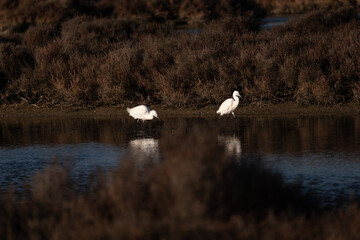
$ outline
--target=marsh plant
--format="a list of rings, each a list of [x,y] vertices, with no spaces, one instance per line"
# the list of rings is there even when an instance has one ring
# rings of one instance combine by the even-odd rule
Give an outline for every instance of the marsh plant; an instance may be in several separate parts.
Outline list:
[[[139,18],[130,18],[95,16],[87,12],[53,21],[24,21],[7,29],[0,43],[0,100],[2,104],[17,103],[25,104],[73,106],[129,105],[133,101],[177,107],[201,107],[221,103],[228,94],[237,88],[243,97],[242,104],[292,102],[304,105],[329,105],[337,103],[356,102],[360,101],[359,69],[359,25],[354,8],[346,7],[333,10],[311,12],[286,24],[267,31],[259,30],[259,19],[252,10],[245,11],[240,15],[228,14],[206,20],[197,33],[177,27],[169,21],[152,21]],[[22,3],[15,5],[20,8]]]

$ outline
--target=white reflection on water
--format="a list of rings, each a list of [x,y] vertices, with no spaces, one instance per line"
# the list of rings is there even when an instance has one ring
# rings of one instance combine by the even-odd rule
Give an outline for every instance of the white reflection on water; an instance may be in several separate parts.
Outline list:
[[[226,148],[225,149],[225,150],[228,155],[232,157],[235,157],[237,160],[240,159],[241,155],[241,150],[242,152],[241,146],[241,142],[239,138],[234,135],[232,136],[223,136],[219,135],[218,138],[218,143]]]
[[[158,162],[159,158],[159,141],[158,139],[150,138],[143,138],[139,139],[131,140],[128,145],[128,149],[129,153],[134,159],[139,168],[144,168],[146,164],[148,164],[150,160],[152,164],[153,163]]]
[[[0,188],[29,181],[35,172],[45,167],[53,158],[74,160],[74,181],[79,182],[85,182],[87,175],[99,167],[104,170],[116,168],[120,162],[123,155],[131,153],[140,168],[153,164],[159,161],[162,155],[160,146],[162,137],[177,137],[184,133],[189,133],[193,126],[201,124],[219,133],[214,140],[223,145],[228,154],[237,158],[255,155],[260,155],[264,165],[277,170],[284,176],[285,183],[302,182],[305,190],[312,190],[325,198],[326,202],[334,202],[338,196],[347,197],[352,194],[360,198],[360,117],[356,116],[274,117],[251,117],[237,118],[236,124],[229,124],[230,121],[217,121],[213,119],[191,118],[177,118],[163,119],[162,124],[140,124],[136,127],[131,119],[126,120],[112,119],[99,120],[93,119],[63,119],[19,121],[0,121]]]

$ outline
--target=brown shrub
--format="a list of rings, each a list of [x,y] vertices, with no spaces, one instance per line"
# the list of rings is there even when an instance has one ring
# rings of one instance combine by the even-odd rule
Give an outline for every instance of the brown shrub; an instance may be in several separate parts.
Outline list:
[[[45,25],[41,25],[33,26],[29,27],[25,33],[22,39],[22,44],[23,44],[29,47],[36,47],[40,46],[40,47],[45,45],[49,42],[60,36],[60,32],[59,30],[60,26],[56,25],[52,25],[44,24]]]
[[[330,86],[329,82],[326,78],[325,76],[321,76],[321,77],[315,80],[312,85],[312,95],[314,96],[315,102],[315,103],[319,104],[323,104],[327,105],[331,104],[335,102],[335,94],[333,90],[332,86]]]
[[[24,47],[11,44],[1,44],[0,47],[0,92],[2,96],[0,98],[2,103],[9,101],[20,98],[18,94],[14,94],[11,90],[9,92],[9,87],[13,82],[17,81],[24,72],[31,72],[35,66],[35,62],[34,57],[32,52]]]
[[[159,20],[183,20],[191,22],[202,22],[205,20],[210,20],[220,18],[225,15],[242,15],[246,12],[252,11],[259,16],[264,14],[264,10],[262,9],[252,1],[242,0],[228,1],[230,0],[210,1],[199,0],[193,1],[170,1],[166,0],[162,1],[144,1],[146,0],[130,1],[123,0],[121,1],[117,1],[114,6],[115,12],[119,15],[139,16],[144,16],[150,19]]]
[[[48,103],[71,102],[74,104],[94,104],[94,101],[99,99],[97,94],[98,86],[94,70],[98,64],[97,59],[83,56],[71,46],[63,44],[62,40],[57,39],[43,47],[36,48],[34,55],[36,63],[35,68],[24,72],[18,80],[13,82],[9,88],[9,93],[25,98],[30,103]]]
[[[0,3],[1,9],[0,14],[5,21],[2,22],[2,27],[11,25],[15,25],[18,23],[39,24],[44,23],[60,23],[75,16],[82,15],[104,17],[112,16],[113,7],[97,1],[79,0],[65,0],[59,1],[45,0],[47,1],[39,0],[34,1],[26,0],[16,1],[12,2],[7,0],[2,0]]]
[[[356,9],[347,7],[337,9],[333,10],[324,10],[314,11],[304,15],[287,23],[284,27],[278,28],[279,31],[288,32],[295,32],[299,34],[305,34],[328,31],[332,29],[341,24],[347,23],[356,18],[356,13],[357,15]]]
[[[112,18],[108,19],[82,16],[76,17],[61,24],[61,30],[48,25],[30,27],[23,35],[21,44],[5,43],[0,45],[8,52],[2,56],[16,56],[17,48],[34,55],[33,63],[29,60],[12,63],[16,68],[9,68],[9,64],[2,64],[0,68],[2,98],[15,101],[23,97],[34,103],[94,104],[121,104],[137,102],[153,103],[181,107],[201,107],[211,104],[219,104],[235,89],[239,90],[244,98],[244,103],[261,102],[289,102],[294,101],[300,104],[315,104],[324,105],[352,101],[356,99],[356,84],[359,80],[359,58],[360,52],[358,36],[359,26],[352,9],[341,9],[327,12],[319,11],[281,27],[268,31],[254,31],[256,18],[250,14],[237,17],[227,17],[209,22],[204,28],[195,33],[188,32],[171,28],[171,24],[144,23],[139,20],[123,20]],[[324,21],[330,25],[326,26],[319,22],[314,23],[314,19]],[[309,31],[306,27],[311,22],[312,26]]]
[[[133,21],[120,20],[114,19],[99,19],[87,17],[76,17],[62,24],[62,29],[61,36],[64,41],[70,43],[83,42],[87,42],[106,41],[105,44],[108,43],[120,42],[121,41],[128,40],[133,32],[135,27],[137,23]]]
[[[172,21],[176,24],[193,23],[200,23],[205,21],[223,17],[225,15],[242,15],[248,12],[253,12],[258,16],[263,15],[265,11],[252,1],[248,0],[234,0],[208,1],[200,0],[192,1],[146,0],[129,1],[125,0],[112,1],[106,0],[89,0],[37,1],[24,0],[13,3],[6,0],[2,0],[0,3],[1,8],[0,15],[5,20],[2,24],[2,26],[14,25],[18,23],[38,24],[39,23],[55,23],[62,22],[77,16],[109,17],[114,17],[130,19],[134,18],[157,22]]]
[[[20,77],[21,73],[22,72],[24,68],[33,68],[34,66],[34,57],[32,51],[31,51],[26,48],[22,46],[17,46],[13,44],[1,44],[0,54],[0,64],[5,73],[8,75],[8,78],[13,79]]]
[[[354,82],[354,84],[352,88],[353,100],[357,102],[359,102],[360,100],[360,83],[358,82]]]
[[[297,0],[293,1],[283,0],[256,0],[254,1],[264,8],[270,13],[278,15],[281,14],[287,14],[302,13],[315,10],[324,9],[326,10],[352,6],[353,7],[360,4],[360,0],[330,0],[326,1],[322,0]]]

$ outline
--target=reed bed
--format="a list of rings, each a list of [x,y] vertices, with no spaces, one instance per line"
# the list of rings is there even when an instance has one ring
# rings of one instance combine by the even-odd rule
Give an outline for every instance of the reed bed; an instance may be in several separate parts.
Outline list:
[[[228,11],[220,16],[203,18],[201,28],[191,29],[180,27],[172,21],[160,21],[147,18],[123,18],[111,15],[94,15],[92,11],[79,12],[49,21],[25,20],[7,29],[0,43],[0,104],[31,104],[51,106],[101,106],[126,105],[138,102],[175,107],[202,107],[221,103],[235,88],[241,92],[244,104],[278,103],[289,102],[305,105],[327,105],[360,101],[359,66],[359,26],[354,7],[343,7],[338,9],[314,11],[269,31],[260,30],[260,20],[250,3],[249,7],[238,15]],[[25,8],[27,0],[7,7]],[[77,9],[75,5],[65,9]]]

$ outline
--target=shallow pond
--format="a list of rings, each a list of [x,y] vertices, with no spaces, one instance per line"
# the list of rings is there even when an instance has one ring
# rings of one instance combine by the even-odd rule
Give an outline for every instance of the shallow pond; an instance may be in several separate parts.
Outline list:
[[[147,156],[156,161],[160,159],[162,140],[170,138],[178,138],[179,142],[196,125],[201,125],[204,133],[209,129],[216,133],[218,143],[224,146],[226,151],[236,158],[260,156],[264,165],[281,173],[286,183],[302,183],[305,191],[311,190],[320,196],[325,203],[335,203],[340,199],[352,196],[360,196],[360,116],[325,116],[307,117],[283,117],[211,118],[167,118],[157,121],[136,124],[132,119],[48,119],[0,121],[0,187],[5,190],[9,186],[19,186],[24,182],[28,182],[35,173],[56,159],[70,159],[73,163],[74,180],[81,184],[86,182],[86,176],[100,168],[104,170],[115,168],[120,162],[122,157],[128,154],[135,154],[139,167],[144,167]]]

